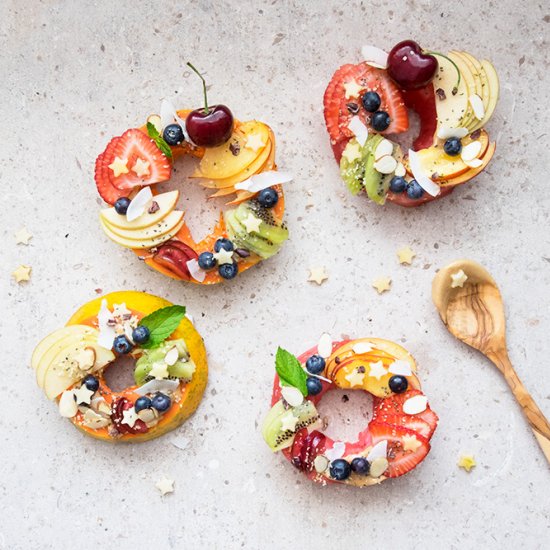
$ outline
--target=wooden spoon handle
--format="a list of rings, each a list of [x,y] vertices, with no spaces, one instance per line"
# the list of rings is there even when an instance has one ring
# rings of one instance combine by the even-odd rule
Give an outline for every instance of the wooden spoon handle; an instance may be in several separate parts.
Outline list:
[[[503,374],[516,399],[521,406],[524,414],[527,419],[534,434],[549,463],[550,463],[550,424],[520,380],[509,359],[505,352],[488,355],[491,360],[499,369]]]

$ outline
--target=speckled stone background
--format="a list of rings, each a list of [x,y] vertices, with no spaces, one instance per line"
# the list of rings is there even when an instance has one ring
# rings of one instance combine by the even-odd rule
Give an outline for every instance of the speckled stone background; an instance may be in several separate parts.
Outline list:
[[[201,2],[4,0],[0,5],[1,234],[1,343],[0,549],[69,548],[252,548],[547,548],[550,537],[549,468],[499,373],[478,355],[453,339],[440,323],[430,299],[430,284],[438,266],[463,255],[480,261],[495,275],[506,298],[511,359],[542,409],[550,416],[549,338],[550,326],[550,257],[548,173],[550,7],[547,2],[410,0],[406,2]],[[280,254],[228,284],[206,289],[169,281],[105,238],[96,219],[100,203],[93,182],[93,162],[111,137],[142,122],[168,96],[180,106],[199,106],[200,82],[183,69],[189,58],[207,74],[212,102],[226,102],[241,120],[257,117],[272,125],[278,138],[278,165],[296,175],[287,189],[287,221],[293,236]],[[421,209],[381,208],[345,194],[324,130],[321,99],[325,84],[340,63],[358,61],[360,45],[368,42],[387,49],[408,36],[435,50],[465,49],[494,61],[502,80],[503,98],[488,128],[499,148],[487,172],[448,199]],[[297,353],[315,344],[323,330],[338,335],[388,337],[404,344],[418,359],[425,390],[441,419],[429,458],[411,475],[365,490],[314,486],[263,444],[259,431],[271,390],[274,351],[279,344]],[[207,393],[196,415],[175,433],[146,444],[114,447],[84,437],[57,413],[35,385],[28,359],[38,339],[63,324],[75,308],[97,294],[123,288],[149,291],[187,305],[207,341],[211,370]],[[331,433],[351,434],[363,426],[357,395],[345,406],[338,395],[322,411],[332,417]],[[197,236],[212,224],[215,209],[198,202],[207,194],[180,180]],[[306,281],[308,266],[325,265],[331,277],[320,287]],[[163,474],[176,480],[176,491],[162,499],[153,485]],[[10,275],[20,263],[32,265],[32,281],[17,286]],[[479,465],[469,475],[455,465],[460,453],[473,452]],[[395,251],[407,244],[418,254],[410,268],[398,265]],[[393,277],[392,291],[379,297],[370,285],[381,274]],[[14,233],[25,224],[34,235],[28,247],[15,244]]]

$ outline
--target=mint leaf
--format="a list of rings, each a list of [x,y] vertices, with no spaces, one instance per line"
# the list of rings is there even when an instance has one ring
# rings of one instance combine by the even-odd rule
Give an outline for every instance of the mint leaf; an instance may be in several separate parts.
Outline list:
[[[149,340],[139,347],[147,349],[156,347],[166,340],[177,328],[185,315],[186,310],[185,306],[173,305],[155,311],[141,320],[139,324],[147,327],[150,332]]]
[[[304,396],[308,395],[306,383],[307,376],[297,358],[289,352],[279,347],[276,354],[276,366],[275,368],[281,383],[283,385],[296,387]]]
[[[166,157],[171,158],[173,157],[172,152],[170,147],[163,138],[160,134],[158,130],[153,123],[147,121],[147,131],[150,138],[154,141],[157,146]]]

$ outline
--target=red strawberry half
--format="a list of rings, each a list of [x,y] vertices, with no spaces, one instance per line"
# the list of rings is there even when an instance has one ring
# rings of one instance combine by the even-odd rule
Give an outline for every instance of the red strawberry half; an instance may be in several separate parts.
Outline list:
[[[414,431],[406,428],[381,422],[371,422],[369,428],[374,444],[384,440],[388,441],[387,456],[390,465],[384,474],[391,478],[398,477],[407,473],[417,466],[426,456],[430,449],[430,445],[427,439],[426,439]],[[415,451],[410,450],[404,451],[405,436],[414,437],[421,443]]]
[[[119,189],[113,185],[109,176],[109,172],[113,172],[107,167],[111,163],[114,157],[114,148],[120,137],[115,137],[108,144],[104,152],[97,157],[95,165],[95,180],[98,191],[103,200],[109,204],[114,205],[117,199],[128,196],[128,191]]]
[[[381,415],[379,420],[389,424],[392,424],[412,430],[429,440],[433,433],[433,431],[429,423],[424,420],[413,415]]]

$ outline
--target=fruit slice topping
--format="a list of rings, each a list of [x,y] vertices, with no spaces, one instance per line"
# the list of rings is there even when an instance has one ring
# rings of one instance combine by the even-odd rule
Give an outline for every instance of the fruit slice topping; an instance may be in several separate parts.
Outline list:
[[[316,430],[308,433],[307,429],[303,428],[296,435],[294,439],[290,454],[292,464],[301,471],[310,472],[313,470],[315,458],[324,452],[327,437],[322,433]]]

